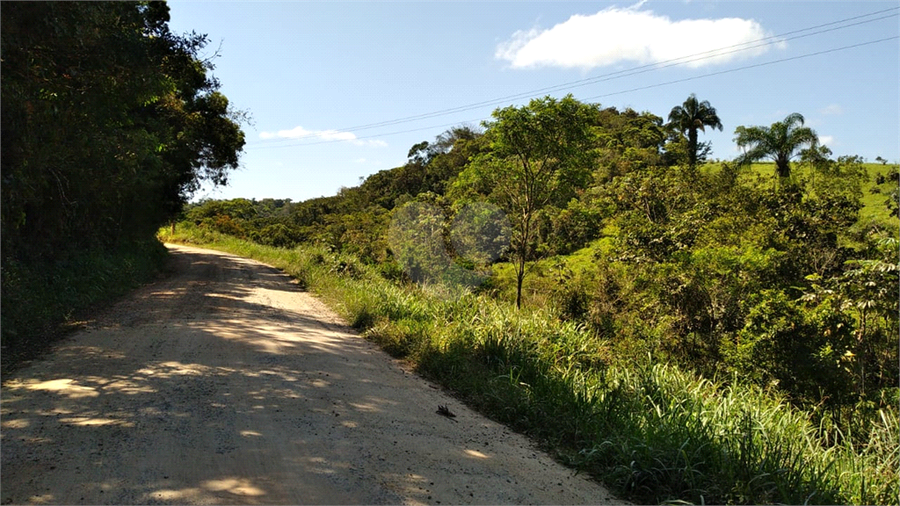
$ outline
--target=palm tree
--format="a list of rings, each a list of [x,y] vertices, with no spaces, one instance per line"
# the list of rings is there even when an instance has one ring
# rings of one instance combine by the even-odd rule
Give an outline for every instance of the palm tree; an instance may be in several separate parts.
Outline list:
[[[705,132],[704,128],[708,126],[721,131],[723,127],[714,107],[707,101],[699,102],[695,94],[691,94],[683,104],[672,109],[668,117],[670,126],[687,136],[688,144],[688,163],[691,168],[696,167],[699,148],[697,140],[698,130]]]
[[[734,140],[740,148],[744,149],[744,153],[738,158],[738,162],[742,164],[750,163],[765,158],[770,158],[775,161],[777,174],[781,178],[789,178],[791,174],[790,161],[797,155],[800,148],[805,145],[812,149],[818,146],[818,138],[816,133],[808,127],[804,127],[804,117],[798,113],[792,113],[782,121],[774,123],[769,127],[757,126],[745,127],[740,125],[735,131],[735,136]]]

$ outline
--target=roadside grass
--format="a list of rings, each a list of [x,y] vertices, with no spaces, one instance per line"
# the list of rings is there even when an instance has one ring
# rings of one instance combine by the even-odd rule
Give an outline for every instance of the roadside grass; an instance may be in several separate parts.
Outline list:
[[[165,248],[157,241],[153,240],[125,245],[113,251],[95,250],[74,254],[52,264],[31,264],[10,259],[2,263],[2,310],[0,314],[2,333],[2,370],[4,374],[21,362],[38,356],[59,336],[77,325],[80,312],[116,299],[142,283],[150,280],[161,270],[166,258]]]
[[[421,374],[444,385],[463,401],[491,417],[535,438],[560,460],[595,477],[623,497],[642,503],[778,503],[861,504],[896,503],[900,497],[897,471],[900,467],[900,433],[896,411],[882,411],[880,421],[872,425],[868,444],[853,446],[849,437],[830,447],[823,444],[807,413],[792,408],[786,401],[732,379],[728,388],[665,364],[646,362],[624,365],[613,359],[609,343],[571,322],[561,322],[544,309],[517,310],[486,295],[391,282],[353,257],[310,245],[290,250],[261,246],[185,225],[175,236],[161,230],[160,239],[209,247],[260,260],[287,272],[323,299],[365,337],[376,342],[393,355],[409,361]]]

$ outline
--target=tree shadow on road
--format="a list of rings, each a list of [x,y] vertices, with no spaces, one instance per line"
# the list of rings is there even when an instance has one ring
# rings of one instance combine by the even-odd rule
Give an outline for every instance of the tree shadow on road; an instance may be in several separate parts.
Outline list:
[[[447,474],[495,476],[513,483],[504,468],[490,468],[495,438],[478,426],[470,428],[465,444],[443,444],[434,437],[448,421],[432,413],[441,395],[410,380],[400,365],[331,317],[326,318],[313,306],[298,310],[279,306],[278,292],[300,292],[280,274],[236,257],[172,252],[182,274],[145,287],[92,322],[88,329],[64,341],[48,359],[33,363],[4,381],[2,401],[2,503],[223,503],[429,503],[441,492],[456,502],[521,502],[530,499],[495,490],[478,498],[455,483],[434,485]]]

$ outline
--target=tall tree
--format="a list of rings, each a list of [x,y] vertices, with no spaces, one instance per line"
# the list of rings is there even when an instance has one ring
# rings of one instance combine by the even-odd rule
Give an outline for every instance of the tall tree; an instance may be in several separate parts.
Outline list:
[[[132,238],[152,238],[157,228],[181,208],[187,196],[204,179],[220,185],[226,181],[228,171],[236,167],[245,138],[225,96],[218,92],[219,83],[206,75],[213,65],[197,55],[207,41],[203,35],[178,36],[168,30],[169,8],[164,2],[18,2],[2,4],[2,146],[2,235],[4,257],[58,259],[61,250],[111,246]]]
[[[799,113],[791,113],[782,121],[773,123],[770,127],[758,126],[747,127],[743,126],[736,127],[734,140],[744,152],[738,159],[738,163],[745,164],[765,158],[774,160],[778,176],[783,179],[789,178],[791,174],[790,161],[800,153],[800,147],[817,148],[818,142],[816,131],[804,126],[804,117]]]
[[[516,307],[521,307],[526,263],[533,255],[536,213],[552,202],[567,202],[577,189],[585,186],[590,175],[594,136],[591,127],[597,122],[598,106],[581,103],[570,95],[560,100],[549,97],[533,100],[526,106],[497,109],[492,114],[493,120],[484,124],[490,144],[490,152],[476,157],[460,175],[456,184],[458,192],[471,191],[486,196],[507,213],[513,229],[511,251],[515,265],[517,281]]]
[[[698,144],[698,130],[705,132],[705,127],[722,130],[723,126],[715,108],[707,101],[698,101],[696,94],[691,94],[682,105],[674,107],[669,114],[669,126],[676,129],[687,136],[688,145],[687,150],[688,164],[692,169],[704,158],[700,151],[702,147],[708,147],[707,143]]]
[[[159,246],[153,242],[158,228],[178,212],[189,194],[203,180],[224,183],[230,170],[236,168],[244,140],[239,118],[230,108],[215,79],[207,75],[212,62],[199,56],[207,38],[196,34],[179,36],[168,30],[169,8],[164,2],[0,2],[0,137],[0,268],[0,336],[5,351],[43,341],[43,325],[56,325],[112,280],[129,274],[119,260],[136,252],[148,259]],[[80,271],[72,266],[101,264],[122,265],[120,272]],[[48,280],[79,279],[67,286],[62,295],[47,293]]]

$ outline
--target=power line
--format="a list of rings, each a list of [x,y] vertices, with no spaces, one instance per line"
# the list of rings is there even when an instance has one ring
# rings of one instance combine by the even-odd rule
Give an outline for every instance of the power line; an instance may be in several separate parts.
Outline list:
[[[807,58],[841,51],[899,39],[900,35],[885,38],[794,56],[725,70],[659,83],[588,97],[582,100],[591,100],[659,87],[725,74]],[[363,140],[378,137],[383,137],[453,126],[468,123],[477,123],[483,119],[474,119],[466,121],[458,121],[451,123],[384,133],[375,134],[367,136],[357,137],[353,140]],[[334,139],[314,142],[304,142],[286,145],[280,145],[258,146],[269,149],[308,146],[341,142],[347,142],[343,140]]]
[[[529,91],[499,98],[411,116],[328,131],[344,132],[365,130],[422,120],[480,108],[553,91],[575,88],[632,76],[674,66],[697,62],[707,59],[830,32],[898,16],[899,6],[783,33],[755,40],[663,61]],[[697,79],[806,57],[856,47],[856,44],[833,50],[809,54],[692,77],[598,96],[593,98],[615,95],[654,87]],[[247,148],[271,148],[321,144],[346,141],[339,139],[314,142],[295,142],[317,137],[315,132],[297,137],[270,140],[249,144]],[[357,137],[350,140],[357,140],[437,128],[441,126],[433,126],[385,134]],[[274,143],[292,143],[279,145]],[[872,19],[862,19],[879,16]],[[459,124],[455,122],[449,125]]]
[[[884,38],[815,52],[746,66],[714,72],[698,76],[696,76],[649,85],[585,98],[584,100],[589,100],[649,89],[719,75],[791,61],[860,47],[888,41],[900,39],[900,35]]]
[[[565,89],[570,89],[632,76],[674,66],[697,62],[702,60],[771,45],[869,23],[898,16],[896,13],[822,30],[818,29],[900,10],[900,6],[818,25],[712,50],[605,74],[490,100],[392,120],[366,124],[334,130],[340,132],[364,130],[432,118],[504,103],[512,100],[534,96],[538,94]],[[315,133],[291,138],[277,139],[262,143],[269,144],[289,142],[317,137]],[[812,30],[819,30],[812,33],[795,35]]]
[[[893,14],[806,34],[785,38],[786,36],[892,11],[898,11],[897,7],[827,23],[746,42],[654,63],[565,83],[490,100],[413,116],[344,128],[339,131],[356,131],[385,126],[464,111],[505,102],[516,99],[534,96],[538,94],[572,88],[617,79],[668,67],[701,61],[707,59],[798,39],[898,16]]]
[[[895,7],[796,30],[755,40],[685,56],[565,83],[471,104],[395,119],[343,128],[335,131],[358,131],[414,121],[471,110],[492,105],[496,105],[520,98],[532,97],[538,94],[565,89],[569,89],[612,80],[688,63],[771,45],[873,22],[897,16],[896,13],[801,35],[796,34],[883,14],[900,9],[900,7]],[[286,142],[314,138],[315,133],[292,138],[278,139],[265,143]]]
[[[479,123],[483,119],[477,119],[465,121],[457,121],[440,125],[436,125],[386,133],[375,134],[353,138],[353,141],[369,139],[377,137],[382,137],[435,129],[456,126],[468,123]],[[262,146],[258,145],[247,146],[247,148],[256,148],[271,149],[286,148],[302,146],[308,146],[333,143],[338,142],[347,142],[347,140],[335,139],[323,140],[313,142],[301,142],[293,144],[271,145]],[[295,139],[284,139],[292,141],[300,140],[312,137],[303,137]]]

